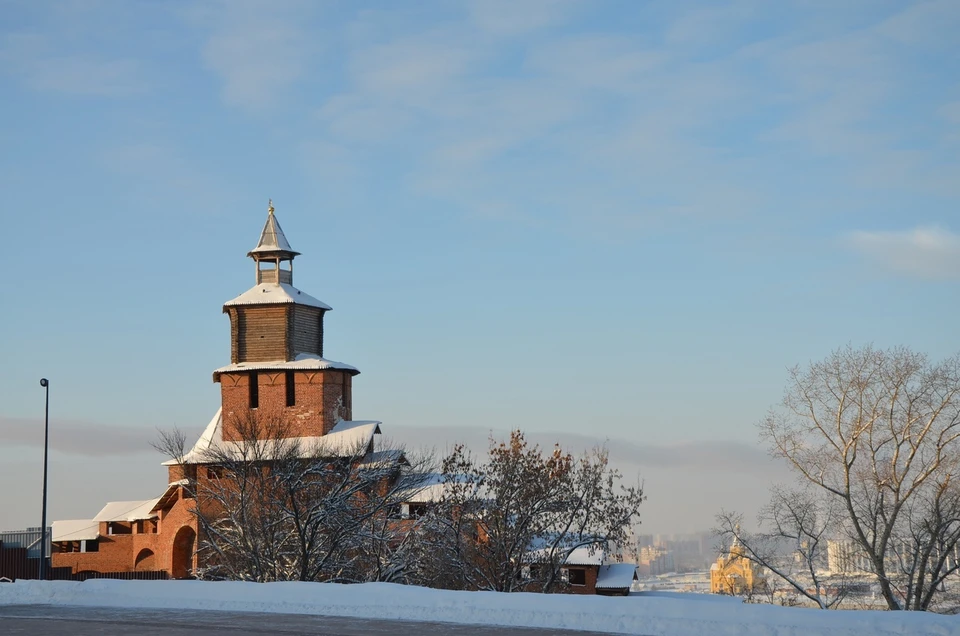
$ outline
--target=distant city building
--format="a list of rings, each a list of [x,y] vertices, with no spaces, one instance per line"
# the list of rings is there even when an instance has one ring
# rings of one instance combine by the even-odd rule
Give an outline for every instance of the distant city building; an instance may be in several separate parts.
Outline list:
[[[860,545],[850,540],[828,540],[827,547],[828,570],[832,574],[856,574],[872,572],[873,568],[869,558]]]
[[[728,554],[719,556],[716,562],[711,566],[710,575],[710,593],[739,595],[754,592],[765,586],[766,581],[762,575],[760,567],[745,557],[743,547],[735,538]]]
[[[639,572],[644,575],[656,575],[672,572],[682,573],[689,572],[701,572],[710,568],[714,553],[712,549],[717,537],[707,531],[693,534],[660,534],[656,535],[650,534],[638,535],[633,543],[633,550],[629,558],[637,562],[640,567]],[[624,554],[623,558],[627,561],[628,555]]]
[[[645,546],[639,549],[638,568],[638,572],[642,575],[650,576],[663,574],[676,571],[676,566],[673,552],[665,548],[654,546]]]

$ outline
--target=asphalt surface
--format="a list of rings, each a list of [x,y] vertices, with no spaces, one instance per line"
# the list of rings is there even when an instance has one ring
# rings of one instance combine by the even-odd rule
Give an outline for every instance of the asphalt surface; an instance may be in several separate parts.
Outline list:
[[[203,633],[247,635],[277,634],[282,635],[302,634],[340,636],[374,635],[411,636],[451,635],[504,636],[599,636],[606,633],[562,630],[361,619],[305,615],[183,610],[124,609],[42,605],[0,606],[0,633],[4,636],[20,635],[119,636],[173,636]]]

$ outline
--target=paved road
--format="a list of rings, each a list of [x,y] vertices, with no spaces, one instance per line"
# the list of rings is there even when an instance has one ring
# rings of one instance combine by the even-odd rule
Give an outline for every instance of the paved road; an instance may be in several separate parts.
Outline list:
[[[308,634],[322,636],[356,636],[363,635],[418,636],[446,635],[457,636],[602,636],[600,632],[465,625],[360,619],[304,615],[182,610],[125,609],[66,606],[14,605],[0,607],[0,632],[3,636],[22,635],[79,636],[176,636],[202,633],[248,635],[277,634],[281,635]]]

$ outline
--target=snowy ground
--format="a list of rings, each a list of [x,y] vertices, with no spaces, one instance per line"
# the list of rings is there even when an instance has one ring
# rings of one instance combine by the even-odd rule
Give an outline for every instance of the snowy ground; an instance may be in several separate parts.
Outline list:
[[[811,634],[888,636],[901,635],[960,636],[960,617],[909,612],[845,611],[828,612],[819,610],[743,604],[732,598],[698,594],[650,593],[618,598],[583,596],[444,591],[388,584],[348,585],[296,583],[259,584],[235,582],[90,580],[82,583],[25,581],[0,585],[0,604],[44,604],[134,608],[207,609],[320,615],[587,630],[630,634],[703,636],[753,634],[765,636],[807,636]]]

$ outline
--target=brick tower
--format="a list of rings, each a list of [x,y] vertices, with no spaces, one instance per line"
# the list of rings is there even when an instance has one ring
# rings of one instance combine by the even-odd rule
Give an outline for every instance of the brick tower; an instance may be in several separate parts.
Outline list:
[[[293,259],[300,254],[291,248],[277,220],[272,203],[257,246],[247,254],[255,261],[255,286],[222,306],[231,323],[231,363],[214,371],[213,379],[221,385],[222,405],[189,452],[163,463],[168,467],[168,485],[158,498],[136,501],[108,502],[95,518],[53,522],[53,565],[75,572],[157,572],[156,578],[187,578],[205,565],[196,547],[204,537],[198,522],[198,511],[215,516],[217,504],[201,503],[201,494],[216,491],[222,477],[221,458],[235,456],[250,440],[241,430],[256,431],[257,442],[279,431],[284,437],[299,438],[304,457],[342,457],[354,462],[369,460],[375,453],[375,436],[381,433],[379,421],[352,421],[352,379],[359,371],[352,366],[323,358],[323,318],[331,307],[293,287]],[[402,461],[402,452],[386,451],[377,455],[376,461]],[[259,427],[244,427],[253,422],[267,425]]]
[[[266,417],[283,423],[291,437],[319,437],[328,434],[340,420],[352,420],[352,377],[360,372],[355,367],[323,358],[324,316],[332,307],[293,287],[293,260],[299,253],[292,250],[278,222],[271,202],[268,208],[268,215],[257,246],[247,254],[255,263],[256,285],[225,304],[222,311],[229,315],[231,326],[231,364],[217,369],[212,378],[221,385],[223,434],[224,441],[238,441],[238,423]]]

